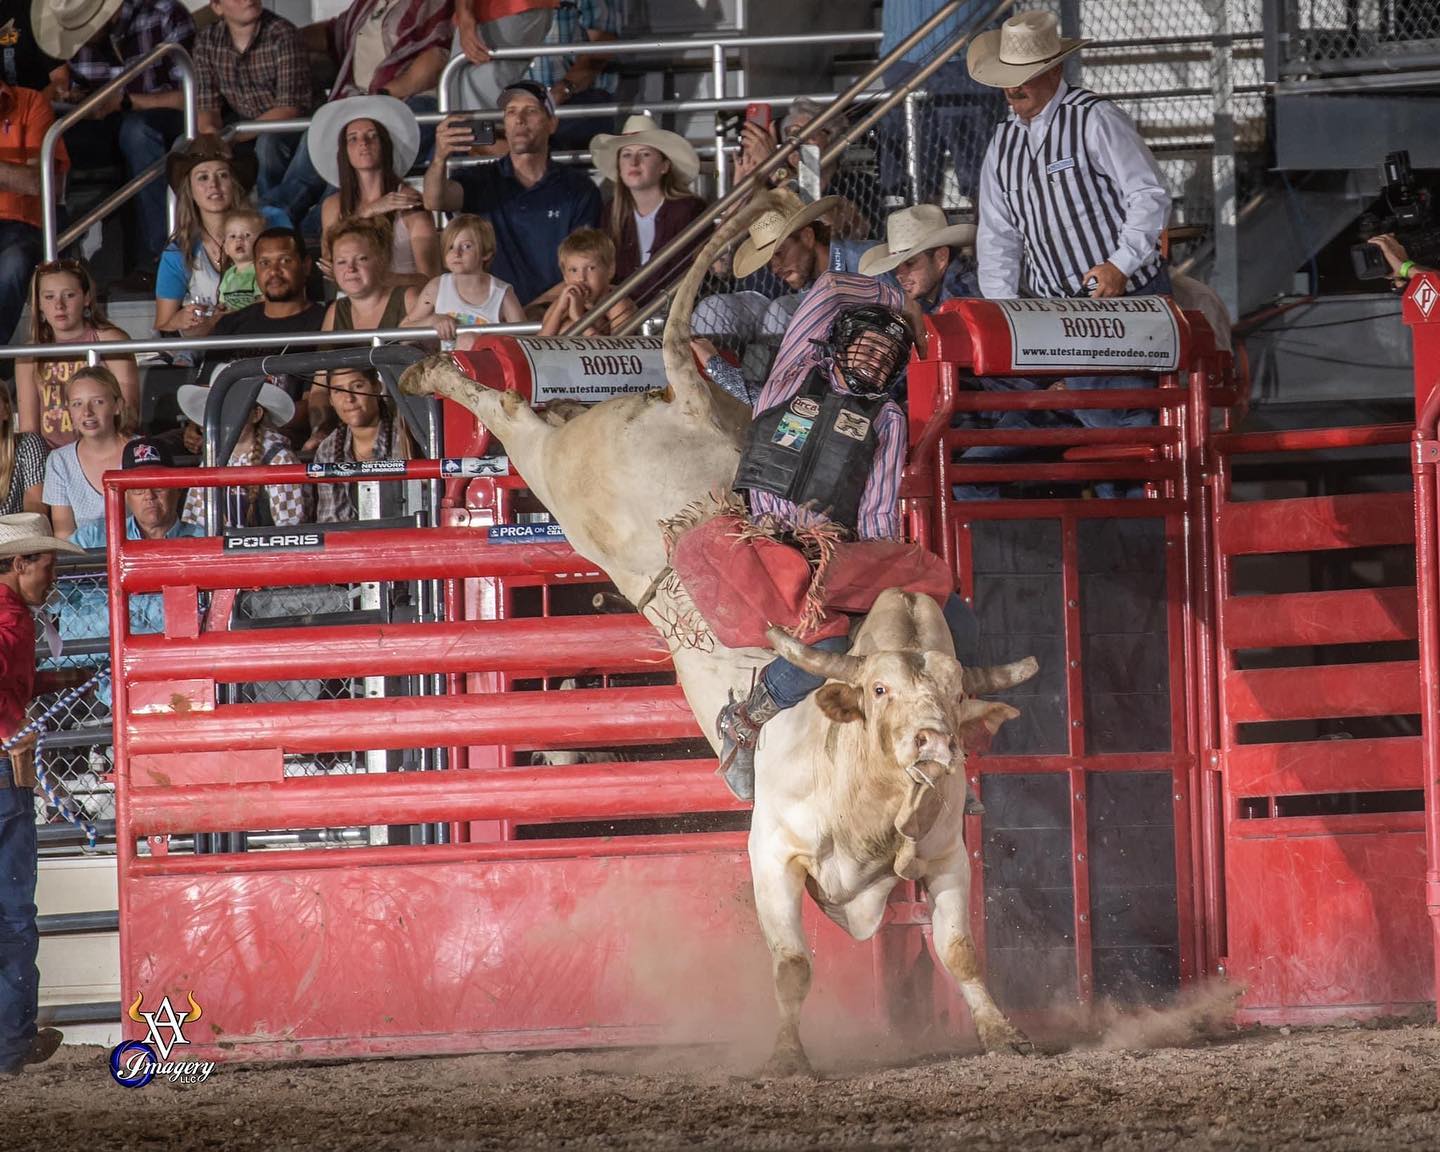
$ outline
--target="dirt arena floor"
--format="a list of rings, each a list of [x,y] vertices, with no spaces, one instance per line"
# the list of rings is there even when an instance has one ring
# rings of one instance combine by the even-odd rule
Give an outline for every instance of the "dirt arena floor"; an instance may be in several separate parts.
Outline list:
[[[113,1084],[100,1047],[67,1047],[50,1063],[0,1084],[0,1149],[146,1149],[444,1150],[539,1149],[945,1149],[1265,1150],[1298,1148],[1358,1152],[1440,1148],[1440,1028],[1424,1022],[1302,1030],[1237,1030],[1158,1016],[1116,1020],[1097,1038],[1026,1057],[961,1055],[900,1060],[864,1043],[812,1044],[816,1078],[775,1080],[756,1079],[755,1053],[699,1048],[391,1060],[299,1066],[220,1065],[207,1083],[183,1089],[156,1083],[138,1090]]]

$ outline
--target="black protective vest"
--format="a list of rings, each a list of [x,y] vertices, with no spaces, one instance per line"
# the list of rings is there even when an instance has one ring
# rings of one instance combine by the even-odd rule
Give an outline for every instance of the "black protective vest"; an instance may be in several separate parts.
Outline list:
[[[877,447],[875,420],[887,397],[869,398],[832,390],[825,373],[817,367],[810,373],[800,391],[787,402],[757,414],[750,425],[734,484],[737,490],[764,490],[800,506],[810,504],[834,522],[854,532],[857,527],[859,508]]]

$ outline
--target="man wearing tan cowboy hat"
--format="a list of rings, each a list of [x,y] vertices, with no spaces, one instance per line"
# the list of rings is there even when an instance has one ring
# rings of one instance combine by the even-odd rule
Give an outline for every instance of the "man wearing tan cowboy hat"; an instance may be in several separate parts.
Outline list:
[[[36,9],[46,8],[46,15],[37,17],[37,37],[44,49],[68,61],[68,88],[59,95],[67,103],[78,103],[150,55],[164,42],[192,48],[196,29],[187,5],[178,0],[36,0]],[[169,55],[147,67],[117,94],[67,131],[66,141],[74,153],[98,164],[109,158],[132,179],[160,160],[184,130],[184,61]],[[134,197],[136,227],[126,230],[126,265],[132,270],[122,283],[131,290],[154,290],[153,268],[167,240],[165,186],[153,180]]]
[[[924,204],[892,213],[886,220],[886,241],[867,250],[858,262],[861,275],[878,276],[891,275],[908,299],[915,301],[927,315],[947,299],[979,296],[979,291],[973,272],[973,257],[976,227],[968,223],[950,225],[942,208],[935,205]]]
[[[1169,292],[1158,240],[1168,218],[1170,199],[1154,159],[1129,118],[1113,104],[1084,89],[1069,87],[1062,75],[1064,61],[1088,41],[1060,37],[1054,13],[1033,10],[1008,19],[1000,29],[976,36],[966,58],[971,76],[981,84],[1003,89],[1011,114],[995,131],[982,167],[977,246],[980,288],[988,298],[1063,297],[1086,294],[1101,298],[1144,292]]]
[[[55,584],[55,552],[84,553],[79,547],[54,537],[47,517],[33,512],[0,516],[0,1076],[18,1075],[26,1065],[45,1061],[58,1049],[62,1035],[55,1029],[36,1030],[39,978],[37,967],[38,933],[34,900],[37,875],[37,848],[33,788],[34,784],[33,735],[16,740],[36,690],[36,633],[33,612],[45,603]]]

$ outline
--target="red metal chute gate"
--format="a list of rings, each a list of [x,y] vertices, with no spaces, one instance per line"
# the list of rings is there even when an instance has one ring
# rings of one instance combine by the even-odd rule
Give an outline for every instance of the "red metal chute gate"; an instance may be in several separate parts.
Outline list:
[[[212,484],[221,473],[122,474],[107,479],[113,621],[136,592],[165,596],[166,635],[114,637],[122,981],[125,1000],[192,993],[204,1009],[195,1054],[252,1058],[384,1054],[717,1039],[770,1012],[767,960],[751,912],[741,815],[716,777],[678,687],[643,682],[667,666],[662,641],[634,615],[575,615],[566,590],[602,580],[559,541],[500,542],[485,532],[526,509],[515,478],[456,479],[440,462],[410,462],[407,477],[446,480],[450,499],[440,528],[332,532],[306,550],[247,553],[217,539],[127,542],[113,538],[125,486]],[[1314,1008],[1370,1011],[1433,997],[1423,901],[1403,894],[1424,880],[1413,813],[1347,814],[1263,826],[1255,796],[1414,789],[1400,758],[1329,741],[1325,776],[1278,784],[1288,751],[1239,754],[1232,732],[1282,699],[1240,695],[1258,679],[1228,662],[1257,613],[1226,593],[1227,567],[1245,539],[1225,481],[1228,455],[1244,451],[1244,438],[1211,437],[1210,405],[1230,402],[1230,365],[1198,318],[1175,313],[1176,361],[1156,389],[972,393],[967,376],[1009,374],[1016,345],[995,305],[968,301],[933,318],[931,357],[910,367],[911,461],[905,491],[908,530],[950,559],[982,622],[986,660],[1036,653],[1044,671],[1015,701],[1026,715],[974,769],[988,814],[970,820],[976,925],[999,998],[1020,1015],[1060,998],[1157,998],[1181,981],[1225,968],[1252,987],[1245,1013],[1297,1020]],[[876,940],[858,945],[812,914],[817,968],[809,1020],[834,1012],[876,1028],[964,1021],[964,1010],[927,954],[925,907],[905,884]],[[444,582],[445,621],[230,631],[230,592],[260,586],[422,580]],[[1402,946],[1338,995],[1326,985],[1314,917],[1264,928],[1267,900],[1327,906],[1330,934],[1371,930],[1384,909]],[[217,705],[217,687],[246,681],[444,675],[445,695]],[[385,846],[186,854],[167,850],[171,836],[366,825],[436,830]],[[1011,432],[951,428],[954,411],[1084,406],[1157,409],[1156,426]],[[951,486],[993,480],[1144,482],[1147,500],[954,500]],[[335,751],[447,749],[445,770],[310,777],[287,776],[286,759]],[[638,748],[661,760],[527,767],[528,749]],[[956,453],[982,442],[1049,447],[1061,462],[966,466]],[[1398,592],[1325,605],[1359,612],[1346,637],[1389,637],[1401,624],[1366,626]],[[1309,546],[1310,507],[1275,510],[1273,547]],[[1317,644],[1294,600],[1283,604],[1265,644]],[[1348,894],[1386,868],[1401,871],[1400,897],[1366,906]],[[1281,882],[1315,852],[1326,856],[1334,890]],[[303,468],[223,472],[225,483],[306,481]],[[498,380],[526,390],[519,359],[494,337]],[[1299,949],[1298,979],[1270,980],[1278,947]],[[484,446],[449,409],[450,453]],[[1364,708],[1394,709],[1389,679],[1365,691]],[[554,692],[553,677],[589,677],[574,692]]]

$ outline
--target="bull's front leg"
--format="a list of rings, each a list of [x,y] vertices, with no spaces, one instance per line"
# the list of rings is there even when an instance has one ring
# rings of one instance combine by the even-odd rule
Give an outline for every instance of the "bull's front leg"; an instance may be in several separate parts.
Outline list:
[[[1028,1054],[1034,1049],[1027,1037],[1007,1019],[994,1001],[982,977],[978,954],[969,931],[969,898],[970,872],[964,848],[944,864],[935,863],[924,881],[931,906],[933,943],[940,960],[957,982],[968,1007],[982,1047],[988,1052],[1006,1051]]]
[[[763,1074],[780,1076],[807,1075],[812,1072],[799,1035],[800,1014],[811,983],[811,962],[803,928],[802,909],[805,875],[803,868],[788,854],[765,854],[752,838],[750,853],[753,885],[758,919],[772,958],[772,972],[780,1022],[773,1053]]]

